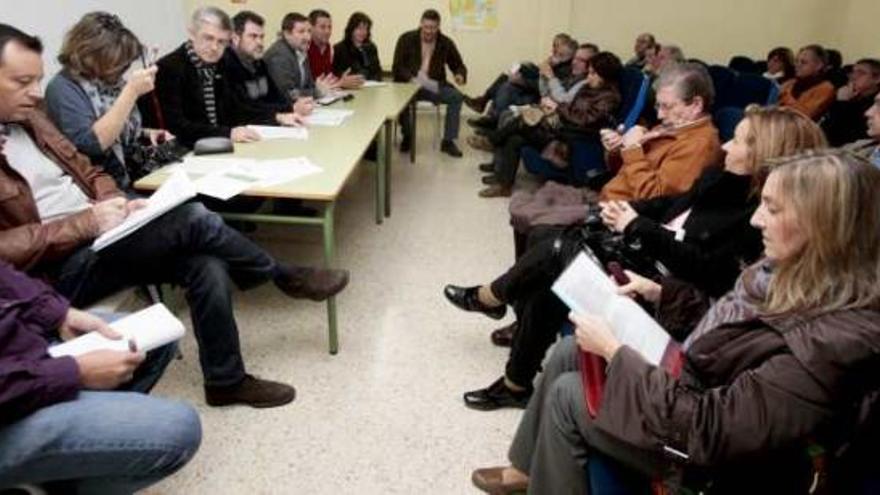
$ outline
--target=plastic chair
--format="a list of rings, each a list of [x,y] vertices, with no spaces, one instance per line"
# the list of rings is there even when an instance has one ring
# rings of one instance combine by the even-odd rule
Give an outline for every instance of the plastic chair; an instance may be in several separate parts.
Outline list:
[[[723,143],[729,140],[734,136],[735,129],[744,116],[744,111],[742,108],[729,106],[718,109],[714,112],[713,119],[719,133],[719,138]]]
[[[749,74],[760,74],[757,70],[755,61],[749,57],[741,55],[738,55],[731,58],[728,64],[729,68],[740,73]]]
[[[764,105],[769,103],[770,98],[774,83],[760,75],[745,73],[737,74],[727,99],[727,106],[734,106],[744,108],[750,104],[755,104]],[[776,94],[778,98],[778,90]]]
[[[715,108],[720,108],[732,105],[732,100],[731,96],[737,75],[737,74],[727,67],[719,65],[713,65],[708,67],[708,71],[713,83],[715,94]]]

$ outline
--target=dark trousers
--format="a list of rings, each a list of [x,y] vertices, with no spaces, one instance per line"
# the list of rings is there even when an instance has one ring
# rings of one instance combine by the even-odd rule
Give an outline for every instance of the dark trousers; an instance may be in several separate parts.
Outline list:
[[[220,386],[234,384],[244,377],[245,369],[240,349],[239,336],[232,308],[231,282],[242,289],[253,287],[271,279],[276,272],[276,262],[265,252],[233,229],[228,228],[217,214],[210,212],[200,203],[195,202],[181,205],[120,241],[95,254],[87,245],[50,269],[49,274],[56,288],[77,306],[88,305],[125,288],[147,284],[172,283],[185,288],[195,334],[199,347],[199,357],[206,385]]]
[[[523,147],[528,146],[543,149],[552,139],[551,135],[539,125],[535,126],[527,126],[522,123],[522,119],[518,117],[509,120],[501,119],[502,123],[495,131],[489,133],[488,138],[496,148],[493,155],[494,173],[499,184],[510,187],[514,184],[520,160],[520,153]]]
[[[420,89],[415,97],[419,101],[429,101],[435,104],[443,104],[447,106],[446,111],[444,127],[443,140],[448,141],[454,140],[458,138],[460,127],[460,117],[463,100],[463,95],[453,86],[446,84],[441,84],[439,93],[434,93],[424,89]],[[401,131],[405,139],[412,139],[412,125],[410,112],[402,112],[399,118],[399,122],[401,126]]]
[[[518,322],[505,372],[508,379],[521,386],[529,386],[541,368],[541,363],[548,348],[553,344],[561,327],[567,319],[568,307],[549,289],[565,267],[564,262],[555,253],[554,244],[561,230],[557,226],[535,229],[529,239],[529,247],[507,272],[491,283],[491,291],[500,300],[513,306]]]

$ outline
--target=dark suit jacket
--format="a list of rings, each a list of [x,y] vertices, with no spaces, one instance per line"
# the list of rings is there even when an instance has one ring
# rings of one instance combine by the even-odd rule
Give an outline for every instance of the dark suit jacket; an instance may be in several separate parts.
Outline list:
[[[289,96],[292,90],[299,90],[302,96],[315,96],[315,82],[309,66],[308,57],[305,55],[305,61],[301,67],[295,50],[282,37],[274,43],[265,53],[263,59],[267,65],[268,71],[275,84],[282,93]]]
[[[398,82],[408,82],[418,74],[421,66],[421,40],[420,29],[403,33],[397,41],[392,69],[394,80]],[[452,72],[467,79],[467,69],[454,42],[442,33],[438,33],[435,47],[428,72],[428,77],[442,83],[446,83],[446,66],[448,65]]]
[[[205,137],[229,137],[233,127],[248,124],[276,124],[275,116],[276,112],[253,106],[240,104],[233,96],[229,87],[222,60],[218,64],[214,81],[217,121],[217,125],[212,124],[209,120],[204,100],[204,96],[198,72],[187,56],[185,45],[181,46],[159,60],[155,88],[166,128],[175,135],[182,145],[192,147],[195,141]],[[139,103],[146,127],[159,127],[159,121],[150,95],[145,95]]]
[[[341,76],[346,70],[350,70],[350,74],[361,74],[366,80],[380,81],[382,77],[382,71],[376,45],[369,41],[364,44],[362,49],[358,49],[353,42],[344,40],[334,45],[333,73],[337,76]]]
[[[291,111],[292,103],[288,97],[279,90],[270,76],[264,60],[254,60],[252,69],[247,67],[231,47],[226,50],[223,57],[224,68],[231,93],[236,100],[238,104],[260,108],[267,112],[283,113]]]

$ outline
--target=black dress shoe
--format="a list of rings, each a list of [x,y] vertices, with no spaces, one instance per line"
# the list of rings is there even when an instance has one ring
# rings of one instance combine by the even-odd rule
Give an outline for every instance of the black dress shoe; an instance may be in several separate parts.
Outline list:
[[[494,173],[494,168],[495,170],[494,163],[492,162],[486,162],[488,163],[483,163],[479,165],[478,169],[482,172],[489,173]]]
[[[451,303],[460,309],[467,311],[480,312],[491,318],[498,320],[504,317],[506,313],[506,305],[502,305],[493,308],[485,305],[478,300],[478,286],[466,288],[452,285],[447,285],[444,289],[444,295]]]
[[[440,151],[446,154],[455,158],[462,158],[463,154],[454,141],[449,140],[445,140],[441,142]]]
[[[486,175],[481,178],[481,182],[485,185],[494,185],[498,184],[498,181],[494,174],[490,175]]]
[[[495,345],[501,347],[511,347],[518,326],[516,321],[515,321],[509,325],[494,330],[490,335],[491,342]]]
[[[520,392],[516,392],[508,388],[504,382],[504,377],[501,377],[488,387],[483,389],[467,392],[463,395],[464,401],[466,406],[473,409],[485,411],[489,411],[504,408],[518,408],[525,409],[532,394],[532,388]]]
[[[491,117],[487,116],[482,116],[480,117],[467,119],[467,124],[474,128],[493,129],[497,128],[497,120]]]

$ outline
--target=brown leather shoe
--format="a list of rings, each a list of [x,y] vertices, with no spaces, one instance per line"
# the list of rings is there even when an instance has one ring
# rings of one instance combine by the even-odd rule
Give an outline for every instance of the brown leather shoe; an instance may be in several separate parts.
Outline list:
[[[493,152],[495,148],[486,136],[471,135],[467,137],[466,141],[468,145],[475,149],[489,152]]]
[[[205,386],[205,396],[207,404],[211,406],[222,406],[238,404],[246,405],[256,408],[268,408],[280,406],[292,402],[297,394],[292,386],[277,382],[267,380],[263,380],[248,374],[242,381],[235,385],[219,387]]]
[[[510,484],[504,484],[502,480],[502,473],[505,467],[495,467],[491,468],[484,468],[475,470],[472,474],[472,481],[476,487],[492,495],[501,495],[519,493],[525,493],[528,487],[528,482],[521,482]]]
[[[496,184],[483,189],[484,190],[479,191],[478,195],[483,198],[510,197],[512,193],[512,188],[508,186],[504,186]]]
[[[281,267],[281,274],[274,279],[274,283],[279,289],[292,298],[305,298],[315,301],[322,301],[341,292],[346,286],[349,280],[349,274],[347,270],[293,267]]]
[[[490,339],[494,345],[502,347],[511,347],[514,336],[517,329],[517,323],[516,321],[506,326],[497,329],[490,333]]]

